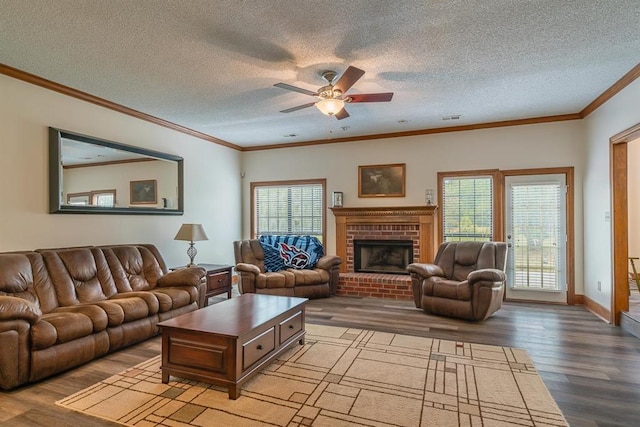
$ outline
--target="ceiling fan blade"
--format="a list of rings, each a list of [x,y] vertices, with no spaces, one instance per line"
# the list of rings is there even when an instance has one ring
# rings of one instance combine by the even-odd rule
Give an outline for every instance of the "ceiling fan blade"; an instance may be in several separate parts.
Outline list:
[[[348,95],[348,98],[350,98],[349,102],[353,103],[364,102],[390,102],[393,96],[393,93],[376,93],[374,94],[358,94]]]
[[[349,117],[350,116],[344,107],[338,113],[334,115],[338,121]]]
[[[309,90],[290,85],[283,83],[278,83],[273,86],[283,89],[297,92],[312,96],[316,96],[317,94],[318,93]]]
[[[311,106],[315,105],[315,102],[311,102],[311,103],[301,105],[280,111],[282,113],[288,113],[302,109],[307,108]]]
[[[343,94],[352,87],[352,85],[360,79],[364,75],[365,71],[352,66],[349,66],[339,79],[334,85],[334,89],[340,90]]]

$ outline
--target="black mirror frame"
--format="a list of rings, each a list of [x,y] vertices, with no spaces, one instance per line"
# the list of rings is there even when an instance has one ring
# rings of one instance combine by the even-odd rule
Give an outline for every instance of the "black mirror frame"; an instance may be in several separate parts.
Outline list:
[[[89,214],[152,215],[184,215],[184,171],[183,158],[178,156],[104,140],[55,128],[49,126],[49,213],[56,214]],[[62,138],[66,138],[115,149],[131,152],[164,160],[176,162],[178,167],[178,209],[136,207],[98,207],[65,205],[61,199],[61,181],[62,177],[61,154]]]

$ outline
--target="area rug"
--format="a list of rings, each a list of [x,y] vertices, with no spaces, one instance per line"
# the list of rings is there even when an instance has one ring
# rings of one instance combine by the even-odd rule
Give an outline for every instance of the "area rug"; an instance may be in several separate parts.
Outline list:
[[[410,336],[364,330],[306,324],[307,334],[304,347],[297,344],[242,387],[241,395],[236,401],[228,399],[227,388],[172,377],[167,385],[161,382],[160,355],[57,402],[60,406],[129,426],[456,426],[567,426],[564,417],[542,381],[526,351],[520,349]]]

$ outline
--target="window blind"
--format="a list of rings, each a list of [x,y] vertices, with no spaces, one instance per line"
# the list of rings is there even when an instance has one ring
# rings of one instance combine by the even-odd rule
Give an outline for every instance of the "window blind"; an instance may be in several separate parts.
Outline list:
[[[442,180],[442,199],[443,233],[444,241],[491,241],[493,234],[493,178],[488,176],[480,176],[476,177],[447,177]]]
[[[323,233],[324,197],[323,199],[324,189],[322,184],[307,184],[264,185],[256,186],[254,190],[255,236],[270,234],[277,234],[281,235],[294,234],[313,235],[322,241]]]

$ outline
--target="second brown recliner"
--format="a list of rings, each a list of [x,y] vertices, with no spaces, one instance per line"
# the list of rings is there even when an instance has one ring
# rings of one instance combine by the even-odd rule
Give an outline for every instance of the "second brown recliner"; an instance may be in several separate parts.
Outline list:
[[[501,308],[506,278],[505,272],[507,253],[507,244],[502,242],[445,242],[439,248],[433,264],[410,264],[407,269],[411,275],[415,306],[428,313],[477,321],[486,319]]]
[[[265,265],[265,253],[258,239],[235,241],[233,245],[236,264],[235,269],[238,274],[238,286],[240,293],[256,293],[285,296],[290,296],[310,298],[319,298],[328,297],[335,294],[339,278],[339,270],[342,259],[336,256],[326,255],[321,257],[313,268],[305,269],[284,268],[281,270],[269,272]]]

